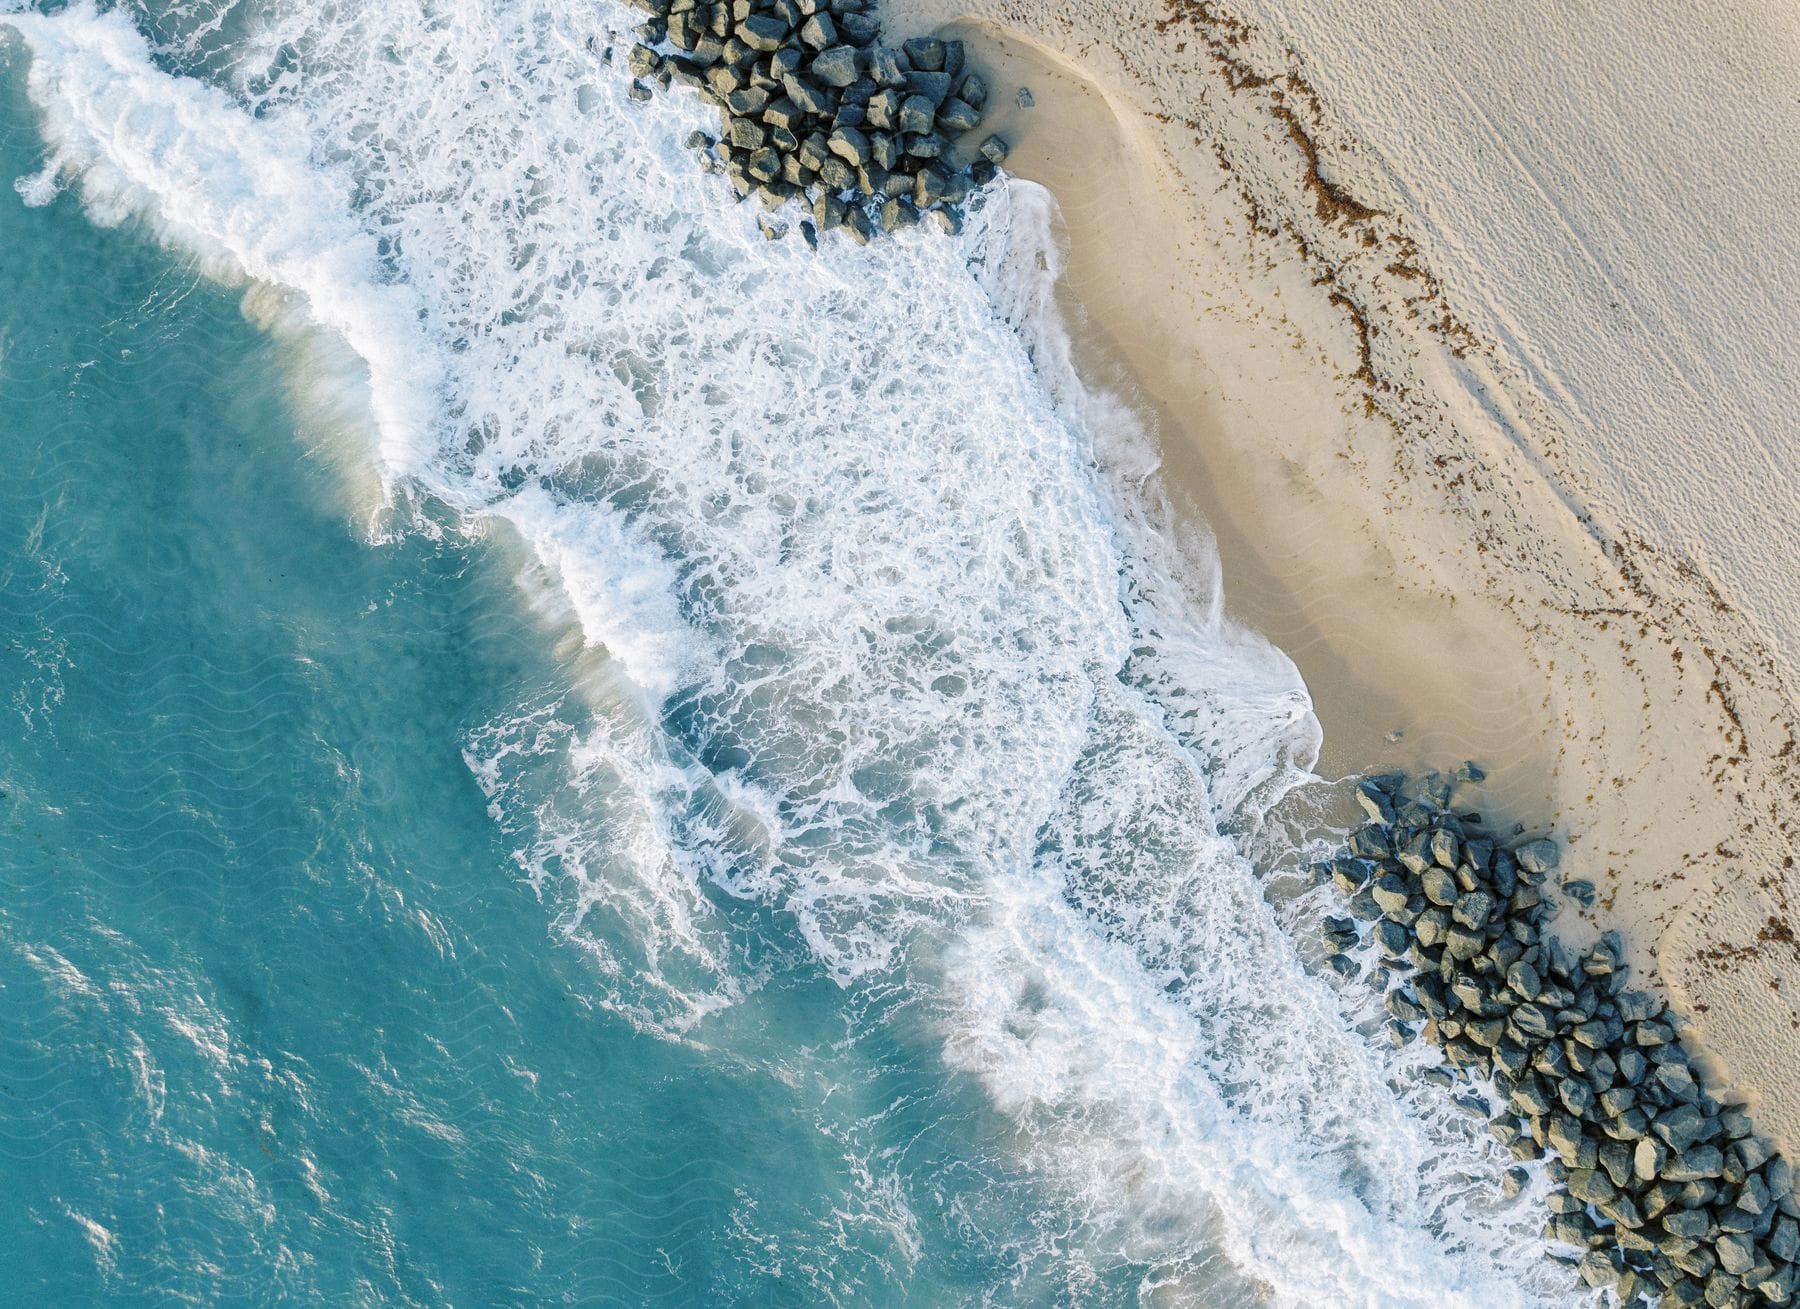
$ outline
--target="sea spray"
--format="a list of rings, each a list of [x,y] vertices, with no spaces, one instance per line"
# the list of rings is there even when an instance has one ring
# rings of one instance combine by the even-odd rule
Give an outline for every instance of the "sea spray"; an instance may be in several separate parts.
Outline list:
[[[1040,193],[994,198],[959,242],[920,232],[874,245],[767,243],[680,145],[694,118],[673,102],[640,107],[598,57],[612,12],[537,2],[494,13],[469,2],[429,15],[402,4],[346,15],[329,6],[260,11],[234,65],[235,94],[167,74],[122,18],[82,9],[16,20],[33,53],[32,88],[59,163],[104,222],[132,215],[213,265],[292,289],[365,360],[387,474],[422,489],[468,530],[511,532],[561,588],[625,694],[528,705],[470,735],[468,761],[567,934],[592,945],[604,1001],[656,1031],[702,1036],[769,976],[804,965],[845,988],[929,1011],[949,1067],[976,1080],[1010,1120],[1045,1189],[1037,1263],[1134,1264],[1172,1296],[1241,1298],[1260,1285],[1284,1303],[1503,1305],[1554,1300],[1520,1214],[1474,1222],[1442,1205],[1457,1172],[1494,1163],[1390,1086],[1387,1058],[1363,1041],[1349,999],[1308,972],[1222,822],[1248,819],[1311,763],[1317,734],[1291,664],[1226,621],[1203,541],[1171,549],[1133,420],[1078,387],[1047,299],[1052,258]],[[933,1188],[905,1180],[915,1212]]]

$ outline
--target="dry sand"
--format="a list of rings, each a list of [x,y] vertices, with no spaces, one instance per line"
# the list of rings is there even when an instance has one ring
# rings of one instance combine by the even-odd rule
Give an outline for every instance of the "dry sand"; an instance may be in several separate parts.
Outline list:
[[[1565,875],[1594,880],[1602,903],[1572,935],[1621,926],[1639,976],[1663,982],[1720,1079],[1751,1099],[1761,1129],[1800,1148],[1800,877],[1794,866],[1796,676],[1773,596],[1733,596],[1706,562],[1721,553],[1620,508],[1619,446],[1592,435],[1594,407],[1572,404],[1560,358],[1534,357],[1459,275],[1454,294],[1428,254],[1433,198],[1343,128],[1349,117],[1313,91],[1301,50],[1210,5],[1002,0],[889,0],[889,31],[962,36],[992,85],[990,122],[1013,142],[1012,170],[1053,190],[1066,225],[1065,307],[1089,376],[1122,392],[1155,422],[1169,491],[1216,532],[1229,610],[1292,655],[1311,689],[1325,736],[1322,772],[1444,767],[1475,757],[1493,776],[1484,808],[1566,837]],[[1722,497],[1720,538],[1762,535],[1767,554],[1800,553],[1800,543]],[[1654,449],[1630,471],[1655,482]]]

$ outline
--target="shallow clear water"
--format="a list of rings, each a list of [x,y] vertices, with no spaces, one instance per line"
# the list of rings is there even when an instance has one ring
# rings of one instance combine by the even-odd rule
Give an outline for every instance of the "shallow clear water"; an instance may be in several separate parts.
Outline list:
[[[0,489],[6,641],[0,920],[0,1148],[18,1182],[0,1217],[19,1302],[299,1297],[334,1302],[1500,1304],[1555,1301],[1529,1205],[1494,1202],[1498,1154],[1379,1045],[1371,996],[1316,975],[1318,897],[1284,875],[1332,825],[1303,783],[1317,734],[1292,665],[1221,617],[1206,549],[1164,518],[1136,419],[1077,381],[1047,296],[1056,262],[1047,196],[1023,184],[997,190],[958,242],[919,233],[867,249],[765,242],[677,144],[700,115],[674,98],[638,108],[598,53],[624,10],[462,3],[428,10],[307,5],[20,14],[0,57],[4,177],[22,179],[0,208],[0,388],[11,475]]]

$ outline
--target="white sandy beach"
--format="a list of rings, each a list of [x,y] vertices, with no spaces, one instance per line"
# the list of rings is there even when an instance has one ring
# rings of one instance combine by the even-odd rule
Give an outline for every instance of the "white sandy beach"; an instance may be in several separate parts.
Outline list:
[[[1664,982],[1725,1085],[1749,1096],[1766,1132],[1800,1142],[1800,877],[1794,867],[1796,685],[1800,685],[1797,365],[1790,320],[1800,286],[1800,102],[1791,93],[1800,33],[1791,11],[1743,0],[1698,16],[1659,2],[1626,19],[1538,3],[1472,13],[1462,6],[1205,4],[1048,6],[1008,0],[907,0],[887,6],[897,32],[952,26],[991,75],[1015,170],[1052,188],[1067,226],[1066,294],[1089,366],[1156,420],[1169,484],[1217,533],[1228,607],[1291,654],[1305,675],[1325,730],[1324,771],[1484,761],[1503,815],[1568,837],[1567,874],[1599,885],[1596,925],[1623,927],[1638,974]],[[1032,87],[1034,107],[1013,107],[1017,86]]]

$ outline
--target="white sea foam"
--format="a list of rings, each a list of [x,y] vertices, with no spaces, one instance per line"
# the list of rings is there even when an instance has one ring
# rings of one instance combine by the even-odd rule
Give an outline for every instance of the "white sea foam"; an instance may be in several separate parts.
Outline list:
[[[612,652],[630,681],[660,700],[681,686],[692,682],[707,660],[707,636],[684,620],[676,600],[678,575],[674,564],[653,547],[632,538],[619,515],[586,500],[559,500],[533,484],[507,499],[499,513],[526,539],[569,599],[587,640]]]
[[[44,134],[56,147],[46,170],[22,182],[20,193],[47,200],[62,174],[79,174],[86,211],[95,222],[110,225],[132,217],[150,222],[163,238],[199,257],[214,274],[252,278],[304,291],[318,325],[342,335],[370,365],[373,407],[383,436],[383,457],[406,473],[423,472],[416,461],[441,407],[434,352],[421,346],[416,328],[421,308],[411,288],[377,281],[376,243],[346,211],[350,180],[310,158],[312,143],[295,118],[250,119],[221,91],[199,81],[169,77],[155,68],[145,39],[121,17],[100,17],[87,5],[53,19],[22,13],[7,20],[25,36],[33,54],[29,93],[45,117]]]
[[[1464,1168],[1491,1186],[1499,1156],[1389,1087],[1394,1067],[1358,1034],[1369,1003],[1310,976],[1225,827],[1243,828],[1313,762],[1318,729],[1290,662],[1224,619],[1209,543],[1180,536],[1155,490],[1153,446],[1128,408],[1079,384],[1052,303],[1048,196],[1018,183],[998,191],[959,241],[917,232],[873,244],[768,242],[678,143],[701,111],[675,95],[639,107],[599,56],[608,12],[538,0],[496,12],[458,0],[431,8],[292,4],[261,14],[226,91],[166,74],[125,20],[86,8],[19,18],[58,176],[75,176],[97,221],[137,216],[214,268],[290,288],[363,358],[388,473],[441,499],[474,532],[503,521],[637,696],[528,706],[470,737],[467,759],[564,930],[595,953],[608,1002],[657,1031],[691,1031],[799,952],[846,986],[902,977],[938,1016],[947,1060],[1019,1123],[1021,1147],[1092,1248],[1061,1257],[1143,1262],[1157,1299],[1179,1300],[1266,1285],[1279,1303],[1494,1306],[1552,1301],[1560,1285],[1535,1257],[1528,1209],[1476,1214],[1454,1182]]]

